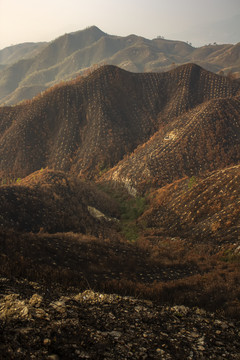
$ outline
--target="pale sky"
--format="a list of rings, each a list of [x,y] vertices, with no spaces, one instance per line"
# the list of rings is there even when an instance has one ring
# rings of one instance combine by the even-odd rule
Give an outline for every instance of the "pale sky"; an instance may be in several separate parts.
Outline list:
[[[217,22],[221,20],[228,19],[240,13],[240,0],[85,0],[0,0],[0,49],[15,44],[26,42],[51,41],[57,37],[70,32],[81,30],[89,26],[95,25],[105,32],[112,34],[124,36],[131,34],[140,35],[150,39],[160,35],[170,39],[188,40],[192,41],[194,46],[194,31],[199,28],[204,29],[205,25]],[[206,38],[202,41],[208,41]]]

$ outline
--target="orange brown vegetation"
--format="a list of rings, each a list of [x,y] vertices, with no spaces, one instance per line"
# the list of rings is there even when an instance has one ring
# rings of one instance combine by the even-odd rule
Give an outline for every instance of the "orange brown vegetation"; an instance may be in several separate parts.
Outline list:
[[[205,176],[189,178],[177,181],[154,192],[149,196],[150,200],[150,204],[149,208],[142,216],[139,220],[139,223],[153,231],[170,234],[173,236],[181,236],[210,241],[213,240],[219,243],[226,242],[233,242],[238,240],[240,221],[240,198],[239,193],[240,171],[240,166],[236,165],[228,168],[212,172]]]

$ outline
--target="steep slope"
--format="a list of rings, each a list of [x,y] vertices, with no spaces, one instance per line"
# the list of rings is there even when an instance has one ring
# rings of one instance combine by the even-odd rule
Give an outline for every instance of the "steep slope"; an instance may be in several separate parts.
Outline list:
[[[205,170],[213,169],[210,158],[206,161],[204,157],[206,138],[198,146],[197,138],[200,132],[203,138],[210,130],[209,148],[216,152],[225,154],[224,160],[216,162],[215,168],[237,162],[239,154],[239,100],[236,96],[240,87],[239,83],[208,72],[195,65],[188,64],[166,73],[150,73],[138,74],[130,73],[113,66],[105,66],[98,69],[87,77],[48,91],[34,100],[18,106],[0,108],[0,165],[1,177],[23,177],[34,171],[47,166],[54,169],[68,171],[76,175],[91,178],[98,177],[118,163],[125,155],[130,154],[140,145],[145,144],[143,151],[139,148],[117,168],[106,175],[105,179],[115,179],[114,171],[120,181],[130,173],[134,184],[136,176],[139,176],[138,183],[142,180],[158,180],[170,182],[175,178],[183,177],[183,171],[188,173],[192,168],[195,175],[201,167]],[[181,145],[180,155],[182,158],[177,167],[169,178],[169,173],[172,169],[176,150]],[[195,165],[188,158],[197,146],[202,153]],[[157,174],[161,167],[157,162],[165,148],[168,143],[166,155],[162,162],[168,162],[161,168],[166,175]],[[146,177],[145,171],[140,175],[136,167],[150,167],[151,175]],[[180,137],[170,132],[178,130]],[[225,144],[220,140],[224,132]],[[188,150],[186,144],[191,137]],[[141,158],[147,154],[143,164]],[[230,99],[215,100],[226,97]],[[214,119],[219,112],[221,116]],[[169,164],[169,155],[172,159]],[[157,156],[152,156],[153,151]],[[213,148],[218,144],[219,148]],[[149,139],[156,133],[155,137]]]
[[[151,229],[155,228],[157,233],[166,233],[172,236],[181,236],[209,241],[214,239],[219,244],[223,242],[235,242],[239,241],[240,211],[240,193],[239,189],[240,175],[240,165],[237,165],[210,173],[206,176],[202,177],[193,177],[177,181],[158,190],[152,194],[149,208],[140,218],[139,223]]]
[[[118,215],[118,210],[116,204],[105,194],[98,190],[94,185],[85,183],[68,176],[62,172],[56,172],[48,170],[40,170],[23,179],[12,185],[5,185],[0,187],[0,225],[2,229],[14,229],[15,231],[32,232],[44,231],[49,233],[58,232],[66,232],[71,231],[85,234],[85,233],[97,235],[105,234],[107,236],[108,231],[113,231],[117,224],[116,220],[109,217]]]
[[[52,168],[73,171],[78,174],[82,170],[90,169],[89,174],[99,172],[101,168],[109,167],[118,162],[126,152],[131,151],[140,143],[145,142],[154,131],[154,118],[149,122],[149,112],[144,107],[149,108],[149,100],[143,101],[144,94],[142,87],[138,89],[139,80],[137,75],[129,74],[117,68],[111,67],[103,67],[74,85],[67,85],[47,93],[30,103],[11,108],[1,108],[1,124],[3,128],[1,139],[1,170],[6,170],[5,174],[13,172],[21,177],[47,165]],[[156,113],[152,111],[152,118]]]
[[[189,176],[198,175],[207,171],[222,168],[232,164],[238,164],[240,160],[240,97],[232,97],[234,98],[216,99],[207,101],[197,106],[192,110],[175,118],[155,134],[148,142],[137,148],[135,152],[128,157],[121,161],[118,165],[102,176],[102,180],[106,180],[121,183],[134,192],[134,189],[144,191],[152,187],[160,187],[179,179],[186,175]]]
[[[106,63],[119,66],[125,70],[137,72],[154,71],[166,71],[177,65],[192,62],[196,63],[208,70],[216,72],[223,71],[227,72],[232,71],[238,73],[240,69],[238,45],[210,45],[195,49],[190,45],[184,42],[167,40],[160,38],[149,40],[139,36],[131,35],[124,37],[110,35],[103,32],[95,26],[93,26],[84,30],[64,35],[47,44],[39,51],[42,48],[37,47],[38,54],[33,58],[34,52],[29,52],[29,58],[21,57],[16,54],[16,63],[9,66],[4,65],[4,70],[0,71],[0,103],[13,104],[24,99],[33,97],[39,92],[39,88],[44,89],[49,87],[63,80],[70,80],[95,64],[102,64]],[[12,50],[2,49],[3,55],[7,62],[9,50],[21,52],[23,45],[19,45],[19,50],[16,46]],[[11,75],[17,73],[16,82]],[[29,88],[29,92],[24,91],[27,86]],[[28,53],[28,49],[26,49],[26,56]]]

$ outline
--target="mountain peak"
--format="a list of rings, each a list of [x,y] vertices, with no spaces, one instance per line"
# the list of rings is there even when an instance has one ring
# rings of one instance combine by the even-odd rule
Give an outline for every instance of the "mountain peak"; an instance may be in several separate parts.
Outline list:
[[[89,33],[94,34],[99,36],[100,35],[102,36],[107,34],[104,32],[96,26],[94,25],[91,26],[85,28],[85,29],[78,31],[70,33],[71,35],[74,34],[85,33]]]
[[[101,33],[105,34],[102,30],[95,25],[93,25],[88,28],[86,29],[93,31],[101,32]]]

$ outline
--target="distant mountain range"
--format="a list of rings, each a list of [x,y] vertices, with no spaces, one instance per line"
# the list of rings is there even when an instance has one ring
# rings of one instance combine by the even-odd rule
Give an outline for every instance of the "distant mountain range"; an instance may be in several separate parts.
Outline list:
[[[227,73],[232,72],[239,76],[240,66],[240,43],[233,45],[208,45],[198,48],[194,48],[190,44],[180,41],[173,41],[160,38],[149,40],[139,36],[131,35],[124,37],[109,35],[94,26],[84,30],[64,35],[49,43],[27,43],[9,47],[0,51],[0,104],[15,104],[25,99],[30,99],[42,91],[62,81],[70,80],[83,73],[94,65],[110,64],[119,66],[123,69],[134,72],[160,72],[169,70],[181,64],[193,62],[210,71]]]

